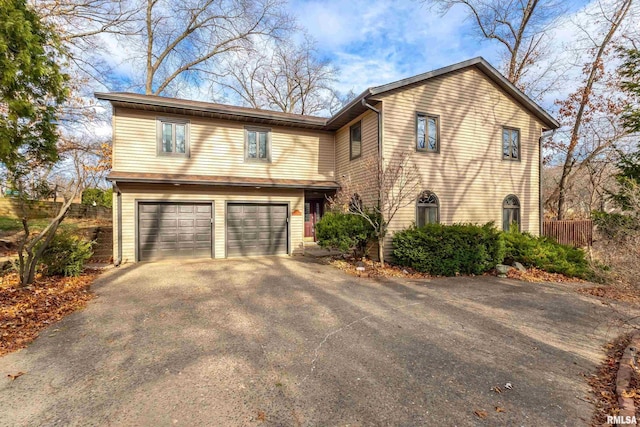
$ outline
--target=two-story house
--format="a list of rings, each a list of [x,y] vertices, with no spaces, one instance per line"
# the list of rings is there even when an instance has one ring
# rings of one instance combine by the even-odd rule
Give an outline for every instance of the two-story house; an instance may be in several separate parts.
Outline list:
[[[129,262],[162,258],[230,257],[295,253],[315,237],[314,225],[323,213],[325,197],[334,194],[344,181],[364,183],[370,194],[361,194],[365,203],[376,203],[375,181],[365,164],[382,156],[382,165],[399,152],[408,150],[421,175],[423,191],[416,195],[415,203],[400,210],[390,225],[392,233],[410,225],[436,221],[444,223],[492,221],[505,228],[515,221],[523,231],[539,234],[541,221],[540,195],[541,133],[559,127],[558,122],[509,82],[484,59],[476,58],[400,81],[368,89],[329,119],[132,93],[100,93],[95,96],[113,105],[113,166],[109,178],[114,188],[114,261]]]

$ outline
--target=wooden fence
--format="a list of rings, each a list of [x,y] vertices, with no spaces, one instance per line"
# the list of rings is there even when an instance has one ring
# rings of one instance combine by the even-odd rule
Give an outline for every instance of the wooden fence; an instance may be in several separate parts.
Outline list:
[[[543,235],[545,236],[554,238],[560,243],[577,247],[591,246],[593,242],[593,220],[545,220],[543,224]]]

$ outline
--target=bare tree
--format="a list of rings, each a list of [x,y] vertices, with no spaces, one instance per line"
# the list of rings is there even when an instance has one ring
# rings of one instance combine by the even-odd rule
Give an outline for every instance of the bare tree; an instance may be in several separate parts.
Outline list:
[[[466,9],[468,18],[472,21],[476,30],[481,37],[500,43],[504,49],[504,61],[503,72],[509,80],[525,92],[530,93],[537,90],[534,86],[539,85],[542,77],[552,72],[554,67],[548,66],[535,72],[539,75],[533,76],[534,66],[538,66],[543,58],[548,59],[547,33],[550,26],[565,10],[561,1],[552,0],[421,0],[438,7],[441,13],[445,14],[455,6],[460,6]],[[536,92],[544,90],[541,86]]]
[[[61,161],[72,166],[73,171],[69,171],[65,168],[65,177],[58,186],[58,191],[62,194],[63,200],[54,218],[50,220],[46,227],[41,231],[34,233],[30,226],[30,211],[29,206],[32,202],[29,198],[29,193],[21,190],[26,187],[26,182],[34,175],[43,179],[50,179],[55,172],[52,165],[44,165],[39,168],[35,166],[29,174],[11,177],[12,186],[19,191],[18,199],[22,215],[21,220],[23,228],[23,232],[18,242],[18,269],[21,287],[33,283],[37,268],[44,252],[53,239],[60,225],[66,217],[75,198],[80,194],[87,173],[82,155],[84,148],[82,144],[75,146],[62,146],[59,150]]]
[[[363,159],[366,176],[374,177],[373,186],[371,182],[363,183],[361,179],[356,183],[352,182],[348,177],[340,182],[341,190],[329,202],[332,207],[341,211],[363,217],[372,227],[378,242],[378,255],[382,268],[385,264],[385,244],[389,225],[399,210],[413,204],[418,196],[421,189],[421,176],[418,169],[411,159],[413,152],[406,151],[393,154],[389,161],[384,164],[375,156]],[[363,198],[359,196],[371,193],[371,189],[376,193],[373,201],[368,197]]]
[[[226,70],[227,78],[222,84],[246,104],[254,108],[268,109],[291,113],[312,115],[330,110],[337,97],[331,86],[336,80],[337,69],[328,61],[319,59],[315,43],[307,37],[300,45],[290,41],[278,42],[260,49],[254,49],[240,53],[230,60]]]
[[[564,157],[562,171],[557,189],[553,195],[557,194],[557,219],[561,220],[564,216],[568,181],[576,163],[580,160],[584,164],[609,147],[626,134],[623,127],[616,124],[615,120],[620,114],[625,103],[621,101],[616,102],[609,91],[619,86],[612,74],[607,75],[604,63],[615,39],[616,33],[627,17],[632,4],[632,0],[622,0],[616,2],[612,10],[600,9],[605,23],[601,39],[597,40],[589,36],[595,45],[591,49],[592,57],[585,65],[583,69],[584,79],[579,88],[566,99],[559,102],[560,106],[560,115],[564,123],[570,130],[564,140],[560,139],[553,140],[548,148],[559,149]],[[598,143],[577,157],[579,145],[585,138],[585,127],[588,131],[587,135],[594,136]],[[616,132],[603,134],[598,132],[599,127],[604,121],[609,123]],[[595,90],[601,85],[599,92]]]
[[[147,94],[162,94],[180,78],[186,79],[205,73],[217,76],[216,65],[213,61],[230,52],[235,52],[250,48],[253,42],[260,37],[279,37],[293,28],[293,20],[284,11],[282,0],[185,0],[178,2],[167,0],[136,0],[144,2],[141,13],[142,26],[133,38],[140,46],[143,55],[144,81],[144,89]],[[122,42],[130,42],[131,37],[124,36]]]

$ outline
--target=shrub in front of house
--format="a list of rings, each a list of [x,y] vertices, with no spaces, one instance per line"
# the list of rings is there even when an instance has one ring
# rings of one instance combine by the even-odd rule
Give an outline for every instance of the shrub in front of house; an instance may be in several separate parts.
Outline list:
[[[481,274],[493,268],[504,259],[505,251],[502,233],[495,228],[493,222],[484,225],[464,224],[443,225],[439,224],[428,224],[422,227],[412,227],[396,233],[393,238],[393,255],[397,264],[409,267],[421,272],[441,276],[453,276],[457,274]]]
[[[318,245],[324,248],[335,248],[343,252],[354,250],[358,254],[363,254],[368,241],[374,237],[374,230],[370,223],[364,218],[358,215],[346,213],[329,211],[325,213],[316,225],[316,237]]]
[[[590,278],[592,274],[585,252],[581,249],[561,244],[550,238],[542,236],[537,237],[527,233],[521,233],[513,230],[504,233],[505,246],[506,250],[505,257],[505,263],[510,264],[514,262],[519,262],[527,267],[534,267],[552,273],[560,273],[570,277]]]
[[[93,254],[92,247],[94,242],[85,240],[78,236],[66,231],[59,230],[43,253],[41,260],[44,267],[44,274],[51,276],[55,275],[72,276],[79,276],[81,273],[86,262],[90,259]]]

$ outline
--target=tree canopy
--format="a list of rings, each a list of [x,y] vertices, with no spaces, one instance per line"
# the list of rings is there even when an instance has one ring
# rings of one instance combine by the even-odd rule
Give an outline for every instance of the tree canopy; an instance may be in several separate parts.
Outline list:
[[[36,12],[29,7],[24,0],[0,0],[0,161],[14,175],[18,175],[27,170],[34,164],[50,163],[57,160],[57,151],[56,146],[58,139],[56,119],[57,104],[63,103],[67,96],[67,75],[62,72],[58,61],[63,56],[58,39],[52,29],[43,23]]]

